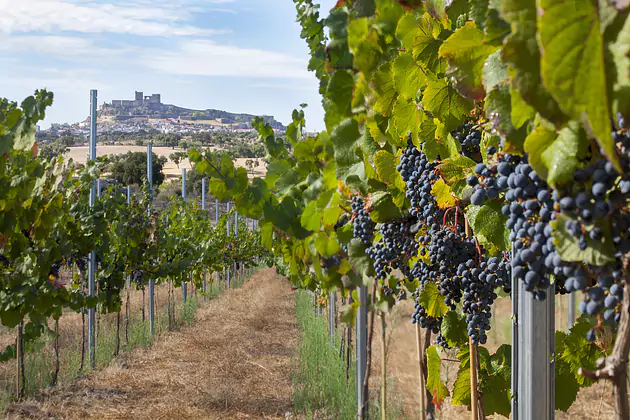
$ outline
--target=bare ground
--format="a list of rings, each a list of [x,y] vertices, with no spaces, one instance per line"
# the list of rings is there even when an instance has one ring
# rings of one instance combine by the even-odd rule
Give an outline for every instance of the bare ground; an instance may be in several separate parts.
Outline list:
[[[223,295],[201,307],[193,325],[165,335],[152,348],[135,350],[120,357],[107,368],[90,374],[66,387],[47,390],[37,398],[11,407],[7,418],[60,419],[252,419],[284,419],[286,412],[292,411],[291,358],[298,339],[298,328],[295,318],[295,301],[288,283],[271,269],[266,269],[254,275],[241,289],[226,291]]]

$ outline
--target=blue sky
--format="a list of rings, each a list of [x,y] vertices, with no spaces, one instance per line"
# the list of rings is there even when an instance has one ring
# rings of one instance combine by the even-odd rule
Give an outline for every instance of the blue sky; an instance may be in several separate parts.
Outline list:
[[[214,108],[235,112],[272,115],[284,123],[290,122],[291,111],[304,102],[309,104],[306,113],[308,130],[323,129],[323,115],[315,77],[307,71],[308,51],[305,42],[299,37],[300,27],[295,21],[295,6],[290,0],[0,0],[0,90],[0,96],[19,101],[39,88],[47,88],[55,93],[55,103],[48,113],[43,127],[52,122],[75,122],[85,119],[89,112],[89,89],[99,89],[99,104],[114,99],[132,99],[135,89],[146,94],[161,93],[163,102],[196,109]],[[326,15],[336,0],[321,0],[321,14]]]

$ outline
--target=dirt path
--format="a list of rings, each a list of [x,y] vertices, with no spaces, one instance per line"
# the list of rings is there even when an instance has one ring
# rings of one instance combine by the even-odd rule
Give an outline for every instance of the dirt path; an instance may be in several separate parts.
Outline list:
[[[229,291],[217,299],[201,307],[194,324],[160,338],[154,346],[148,349],[133,351],[123,356],[102,371],[95,372],[66,388],[48,390],[36,401],[29,401],[12,407],[7,418],[112,419],[284,419],[287,411],[291,411],[292,386],[290,374],[292,353],[297,345],[298,329],[295,319],[295,299],[287,281],[276,275],[274,269],[265,269],[257,274],[240,289]]]

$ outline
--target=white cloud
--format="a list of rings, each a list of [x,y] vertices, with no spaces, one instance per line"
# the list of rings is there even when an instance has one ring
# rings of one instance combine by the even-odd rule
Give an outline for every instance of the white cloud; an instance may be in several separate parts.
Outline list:
[[[126,49],[111,49],[96,46],[92,39],[85,38],[53,35],[39,36],[4,36],[0,35],[0,51],[10,51],[14,52],[44,54],[67,59],[69,58],[80,61],[88,57],[101,57],[122,54]]]
[[[93,2],[78,4],[69,0],[0,0],[0,32],[11,33],[44,32],[50,33],[64,31],[70,31],[88,33],[120,33],[144,36],[204,36],[226,32],[222,31],[180,24],[190,17],[188,10],[184,7],[176,8],[162,4],[150,6],[130,5],[97,4]]]
[[[191,40],[181,43],[177,49],[170,51],[149,51],[140,59],[144,64],[156,70],[172,74],[206,76],[231,76],[267,78],[289,78],[306,79],[314,77],[307,71],[305,59],[296,58],[286,54],[270,51],[220,44],[206,40]]]

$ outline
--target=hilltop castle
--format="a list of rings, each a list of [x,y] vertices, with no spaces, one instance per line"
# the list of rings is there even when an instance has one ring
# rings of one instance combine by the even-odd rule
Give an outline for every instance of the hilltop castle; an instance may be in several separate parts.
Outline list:
[[[111,106],[114,108],[129,108],[146,106],[150,109],[158,109],[162,106],[161,99],[161,94],[153,94],[149,96],[144,96],[143,92],[135,91],[135,100],[112,100]]]

